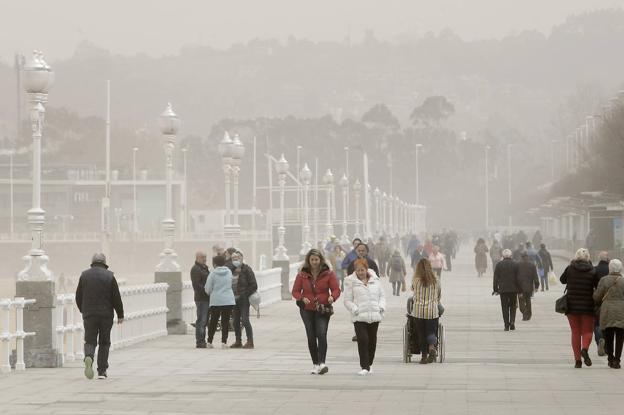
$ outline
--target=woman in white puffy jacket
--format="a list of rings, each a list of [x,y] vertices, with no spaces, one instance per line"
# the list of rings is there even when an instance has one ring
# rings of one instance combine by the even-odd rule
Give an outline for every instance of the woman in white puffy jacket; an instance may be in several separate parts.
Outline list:
[[[379,278],[374,271],[368,268],[368,263],[366,259],[357,259],[354,263],[355,272],[345,279],[344,304],[351,314],[351,319],[354,324],[357,339],[361,370],[357,373],[363,376],[369,374],[374,360],[379,322],[383,319],[386,304],[384,291]]]

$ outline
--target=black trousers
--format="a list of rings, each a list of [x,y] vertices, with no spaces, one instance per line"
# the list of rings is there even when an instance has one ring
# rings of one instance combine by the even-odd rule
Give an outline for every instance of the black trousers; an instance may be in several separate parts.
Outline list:
[[[99,345],[97,360],[97,367],[98,373],[105,372],[109,366],[108,361],[110,345],[110,333],[112,328],[113,322],[112,316],[107,317],[99,316],[91,316],[89,317],[83,318],[84,334],[84,342],[85,340],[84,351],[85,357],[89,357],[93,358],[95,354],[96,346]]]
[[[519,308],[523,315],[523,320],[530,320],[532,316],[531,300],[532,292],[524,292],[519,295]]]
[[[212,343],[219,319],[220,317],[221,325],[222,343],[227,343],[229,328],[229,321],[233,306],[214,306],[210,307],[210,318],[208,330],[208,343]]]
[[[370,367],[373,363],[375,355],[379,322],[370,323],[362,322],[355,322],[354,326],[357,339],[359,357],[360,361],[360,365],[362,369],[370,370]]]
[[[620,362],[621,357],[624,343],[624,329],[612,327],[609,327],[604,330],[605,348],[607,353],[609,362],[613,361]]]
[[[506,328],[511,325],[515,325],[515,320],[517,301],[517,293],[500,293],[500,298],[504,323]]]

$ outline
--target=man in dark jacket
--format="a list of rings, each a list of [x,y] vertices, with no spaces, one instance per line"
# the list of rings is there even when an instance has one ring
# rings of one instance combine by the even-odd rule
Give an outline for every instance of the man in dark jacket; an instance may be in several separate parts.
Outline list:
[[[599,262],[594,268],[596,279],[599,282],[602,277],[609,275],[609,253],[606,251],[601,251],[599,254]],[[600,356],[606,356],[605,343],[602,332],[600,329],[600,319],[598,314],[595,319],[594,333],[594,337],[597,345],[597,354]]]
[[[540,275],[541,285],[541,291],[549,290],[549,285],[548,276],[549,272],[554,271],[552,259],[550,252],[546,248],[546,244],[542,243],[538,252],[540,258],[543,266],[543,275]]]
[[[113,323],[113,311],[117,313],[118,324],[122,324],[124,317],[124,311],[118,285],[113,273],[107,269],[105,254],[99,253],[93,256],[90,269],[83,271],[80,277],[75,296],[77,306],[83,317],[84,335],[85,339],[84,352],[85,376],[89,379],[93,378],[94,374],[92,365],[96,347],[99,343],[97,367],[98,379],[106,379],[107,375],[109,348],[110,350],[110,333]]]
[[[420,244],[419,244],[413,252],[412,251],[411,258],[411,266],[414,271],[415,271],[417,263],[423,258],[428,258],[428,254],[424,251],[424,246]]]
[[[374,270],[377,276],[380,276],[378,267],[375,261],[369,257],[369,248],[367,244],[361,243],[355,248],[357,258],[353,259],[349,264],[347,268],[347,275],[350,275],[354,273],[354,265],[355,259],[362,258],[366,259],[368,263],[368,268]]]
[[[532,314],[531,305],[531,299],[533,292],[539,288],[539,279],[536,266],[535,265],[527,253],[526,252],[521,255],[521,259],[518,263],[518,285],[520,293],[519,298],[520,303],[519,306],[520,310],[523,314],[523,321],[527,321],[531,319]]]
[[[194,301],[196,306],[197,318],[195,324],[196,348],[206,348],[206,329],[209,319],[209,305],[210,298],[206,293],[204,288],[209,274],[209,269],[206,263],[207,257],[205,252],[198,251],[196,254],[196,259],[190,273],[191,280],[194,292]]]
[[[256,292],[258,288],[254,272],[250,266],[243,262],[243,253],[237,250],[231,257],[230,268],[232,272],[232,287],[235,298],[235,305],[233,311],[233,323],[236,340],[230,347],[235,348],[254,349],[253,330],[250,322],[249,315],[250,307],[249,296]],[[241,321],[245,331],[247,341],[243,346],[242,342]]]
[[[512,251],[506,248],[502,253],[503,259],[496,264],[494,272],[493,283],[493,294],[499,294],[500,296],[505,331],[515,330],[515,319],[517,300],[517,295],[519,291],[517,279],[518,269],[518,264],[512,260]]]

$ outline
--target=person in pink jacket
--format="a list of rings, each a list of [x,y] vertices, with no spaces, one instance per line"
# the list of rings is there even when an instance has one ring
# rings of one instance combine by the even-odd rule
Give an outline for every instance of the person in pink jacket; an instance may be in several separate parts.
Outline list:
[[[442,271],[446,266],[444,255],[440,251],[438,245],[432,247],[432,252],[429,256],[429,260],[431,264],[431,268],[439,279],[441,279],[441,275]]]

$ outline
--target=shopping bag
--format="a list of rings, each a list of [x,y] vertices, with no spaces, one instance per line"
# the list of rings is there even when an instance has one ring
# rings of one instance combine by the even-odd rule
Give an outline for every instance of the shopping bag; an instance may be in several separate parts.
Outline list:
[[[556,275],[554,272],[555,271],[549,271],[548,275],[548,279],[549,285],[550,286],[556,285],[558,282]]]

